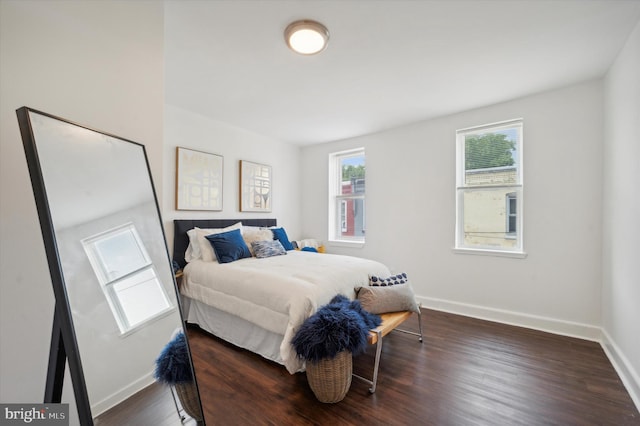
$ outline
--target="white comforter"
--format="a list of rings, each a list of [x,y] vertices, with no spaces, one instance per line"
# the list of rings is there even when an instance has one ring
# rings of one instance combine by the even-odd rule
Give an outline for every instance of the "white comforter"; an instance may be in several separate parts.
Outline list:
[[[198,260],[190,263],[185,267],[181,291],[186,296],[242,318],[274,333],[284,335],[280,350],[285,367],[292,374],[301,366],[291,342],[299,326],[321,306],[327,303],[338,293],[354,299],[354,289],[368,284],[368,275],[389,276],[390,272],[386,266],[376,261],[346,256],[293,251],[288,251],[286,255],[259,259],[249,258],[223,264]]]

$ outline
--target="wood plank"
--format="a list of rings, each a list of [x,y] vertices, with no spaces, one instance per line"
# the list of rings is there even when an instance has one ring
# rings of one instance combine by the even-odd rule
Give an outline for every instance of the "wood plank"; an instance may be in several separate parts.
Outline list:
[[[169,387],[156,382],[132,396],[122,403],[117,405],[94,419],[94,424],[102,426],[142,425],[165,426],[196,426],[196,421],[190,418],[183,423],[177,410]]]
[[[381,331],[381,336],[384,337],[392,331],[411,316],[412,312],[408,311],[402,311],[398,312],[385,313],[380,315],[382,321],[381,325],[374,329],[370,331],[368,338],[368,342],[371,344],[377,344],[378,338],[377,331]]]
[[[612,366],[598,343],[430,310],[422,309],[424,341],[421,345],[415,336],[391,332],[384,340],[377,391],[370,395],[367,383],[355,380],[344,400],[336,404],[324,404],[317,401],[309,387],[304,373],[290,375],[284,367],[193,328],[188,329],[207,425],[363,425],[542,425],[640,425],[640,415]],[[354,358],[354,373],[367,376],[371,371],[375,346],[369,346],[366,353]],[[417,315],[412,315],[401,327],[418,332]]]

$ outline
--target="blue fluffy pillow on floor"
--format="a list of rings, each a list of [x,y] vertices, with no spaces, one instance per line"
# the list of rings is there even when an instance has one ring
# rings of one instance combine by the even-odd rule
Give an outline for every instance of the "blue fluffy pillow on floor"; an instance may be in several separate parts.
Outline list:
[[[193,380],[190,361],[187,347],[186,338],[183,332],[179,332],[164,348],[156,361],[156,367],[154,372],[154,376],[159,382],[172,385],[177,383],[188,382]]]

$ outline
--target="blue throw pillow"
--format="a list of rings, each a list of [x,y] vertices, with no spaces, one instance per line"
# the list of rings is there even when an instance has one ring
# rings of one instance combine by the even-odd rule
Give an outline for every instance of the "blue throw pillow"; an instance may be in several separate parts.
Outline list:
[[[295,249],[294,248],[288,237],[284,228],[272,228],[272,231],[274,236],[274,240],[279,240],[282,245],[287,251],[291,250]]]
[[[240,229],[230,231],[206,236],[204,237],[209,241],[213,248],[219,263],[229,263],[239,259],[251,257],[251,253],[243,238]]]

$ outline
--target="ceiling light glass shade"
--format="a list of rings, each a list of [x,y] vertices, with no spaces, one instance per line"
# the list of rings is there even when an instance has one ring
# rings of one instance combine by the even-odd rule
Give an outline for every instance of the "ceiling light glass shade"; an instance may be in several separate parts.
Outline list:
[[[285,39],[289,47],[296,52],[305,55],[312,55],[320,52],[326,48],[329,37],[329,33],[326,27],[317,22],[309,20],[302,20],[291,23],[285,30]]]

